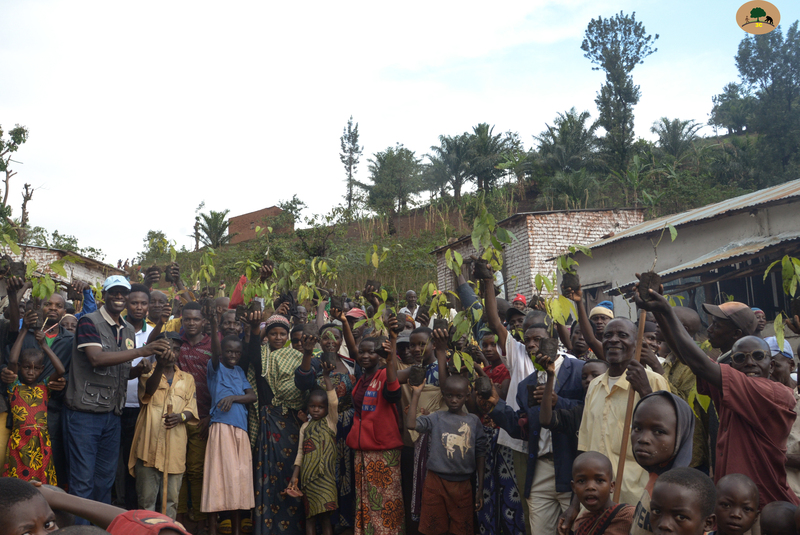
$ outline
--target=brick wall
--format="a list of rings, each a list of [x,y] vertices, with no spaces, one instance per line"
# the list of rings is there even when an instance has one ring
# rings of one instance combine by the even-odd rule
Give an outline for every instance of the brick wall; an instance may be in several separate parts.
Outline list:
[[[555,262],[546,260],[565,252],[570,245],[589,245],[611,232],[618,232],[643,221],[643,210],[606,210],[602,211],[589,211],[549,212],[525,214],[510,218],[503,222],[501,226],[518,238],[504,248],[504,259],[503,272],[507,299],[512,297],[518,292],[530,298],[534,289],[534,278],[537,273],[549,276],[555,271]],[[446,266],[445,255],[447,248],[436,251],[438,289],[446,291],[455,289],[455,276]],[[465,258],[476,253],[469,238],[452,244],[449,248],[460,253]]]
[[[550,275],[555,271],[555,262],[546,259],[565,253],[570,245],[588,245],[600,239],[611,232],[619,232],[643,221],[643,210],[608,210],[607,211],[561,212],[528,215],[527,224],[530,241],[530,280],[537,274]]]
[[[267,226],[266,218],[274,217],[281,214],[282,210],[276,206],[274,206],[264,209],[230,218],[229,233],[234,236],[230,242],[236,244],[256,238],[255,227],[259,226],[263,228]],[[293,224],[290,229],[283,228],[279,230],[283,232],[293,231]],[[279,229],[272,229],[277,232]]]

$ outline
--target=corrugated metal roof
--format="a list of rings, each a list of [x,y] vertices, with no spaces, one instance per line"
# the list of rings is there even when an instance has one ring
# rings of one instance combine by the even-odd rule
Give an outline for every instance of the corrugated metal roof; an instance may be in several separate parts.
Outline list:
[[[636,225],[618,233],[611,237],[596,242],[588,246],[593,249],[604,246],[616,241],[661,230],[668,224],[678,227],[682,225],[716,217],[724,214],[748,209],[757,206],[800,196],[800,179],[781,184],[781,185],[761,190],[713,204],[676,214],[665,216]]]
[[[674,280],[679,277],[673,276],[681,273],[688,272],[741,256],[752,256],[765,249],[779,245],[783,243],[800,239],[800,232],[791,232],[767,237],[757,236],[734,242],[694,259],[659,273],[663,279]],[[637,281],[632,281],[619,287],[621,288],[632,286]]]

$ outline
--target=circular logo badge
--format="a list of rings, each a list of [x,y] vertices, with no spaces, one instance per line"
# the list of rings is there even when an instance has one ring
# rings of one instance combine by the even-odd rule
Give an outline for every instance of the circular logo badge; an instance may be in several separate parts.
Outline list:
[[[777,7],[767,1],[753,0],[742,5],[738,10],[736,14],[736,19],[737,23],[741,29],[751,34],[760,35],[768,33],[774,30],[778,25],[780,21],[780,13]]]

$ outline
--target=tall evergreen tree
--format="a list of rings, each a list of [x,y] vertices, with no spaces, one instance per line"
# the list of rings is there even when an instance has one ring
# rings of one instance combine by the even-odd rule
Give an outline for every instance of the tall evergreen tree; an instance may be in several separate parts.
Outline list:
[[[351,115],[340,139],[341,147],[340,159],[346,171],[346,187],[347,189],[345,197],[347,204],[348,212],[352,209],[354,189],[357,185],[355,178],[360,157],[363,151],[363,146],[359,146],[359,140],[358,123],[353,124],[353,117]]]
[[[630,74],[634,67],[657,50],[651,46],[660,36],[647,35],[643,24],[635,20],[635,12],[630,16],[620,13],[611,18],[604,19],[600,17],[591,20],[587,28],[581,48],[593,64],[599,65],[592,70],[603,70],[606,74],[606,81],[596,99],[599,111],[598,124],[606,130],[606,134],[602,141],[606,161],[612,170],[620,171],[626,169],[633,140],[633,106],[638,103],[640,96],[639,86],[635,85]]]

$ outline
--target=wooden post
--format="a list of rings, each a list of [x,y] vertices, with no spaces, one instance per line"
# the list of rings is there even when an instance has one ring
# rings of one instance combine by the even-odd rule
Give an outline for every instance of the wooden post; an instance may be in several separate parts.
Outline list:
[[[168,480],[169,476],[168,470],[169,466],[169,452],[170,448],[169,435],[170,429],[165,429],[165,461],[163,475],[162,502],[162,514],[167,515]],[[167,407],[167,415],[171,414],[173,410],[173,406],[170,402]]]
[[[618,503],[622,487],[625,464],[630,438],[630,432],[635,392],[629,384],[629,390],[627,406],[625,417],[622,440],[620,447],[620,455],[616,475],[616,483],[613,498],[614,501]],[[640,363],[643,341],[646,317],[646,310],[641,310],[639,314],[638,323],[638,329],[634,359]]]

